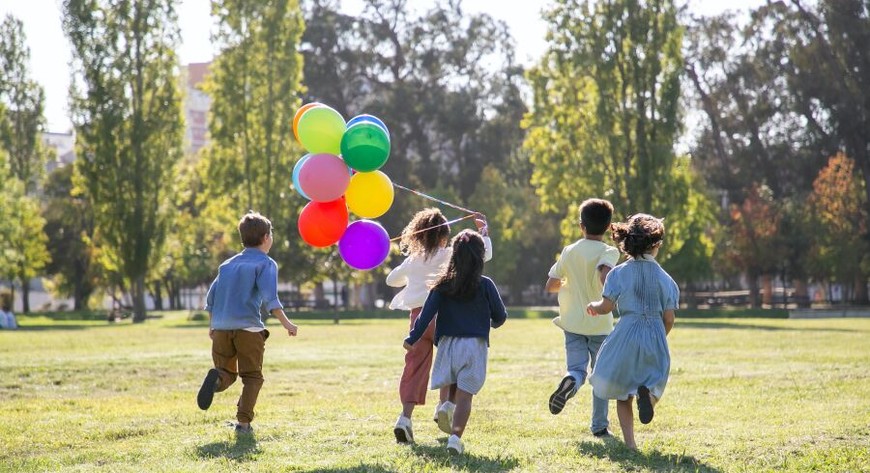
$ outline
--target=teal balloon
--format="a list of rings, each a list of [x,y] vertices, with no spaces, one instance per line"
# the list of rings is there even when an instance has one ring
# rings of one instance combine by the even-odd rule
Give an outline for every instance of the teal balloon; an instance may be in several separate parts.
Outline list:
[[[315,106],[305,111],[300,118],[297,127],[300,142],[310,154],[329,154],[338,155],[340,151],[340,145],[346,126],[344,118],[335,110],[327,106]]]
[[[390,150],[390,140],[383,128],[373,122],[363,121],[350,126],[344,133],[340,141],[341,154],[347,165],[359,172],[370,172],[378,169],[385,164],[389,156]]]
[[[299,173],[303,164],[313,155],[307,154],[300,158],[294,166],[292,173],[292,180],[293,186],[295,191],[305,198],[311,201],[311,199],[302,189],[301,185],[299,181]]]

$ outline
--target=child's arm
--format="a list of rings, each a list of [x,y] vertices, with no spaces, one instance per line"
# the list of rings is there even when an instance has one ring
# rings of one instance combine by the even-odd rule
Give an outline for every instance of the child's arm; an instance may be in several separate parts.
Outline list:
[[[415,323],[409,334],[405,339],[403,345],[407,351],[421,338],[437,312],[440,304],[440,293],[435,290],[431,290]]]
[[[597,316],[602,314],[606,314],[613,311],[614,307],[614,302],[604,296],[601,300],[594,302],[589,303],[587,306],[587,313],[591,316]]]
[[[675,310],[665,310],[663,313],[663,319],[666,335],[669,334],[675,323]]]
[[[298,331],[298,327],[294,324],[287,318],[285,313],[282,308],[271,309],[271,314],[279,320],[282,325],[287,331],[289,336],[296,336]]]
[[[388,286],[393,287],[405,287],[408,283],[408,279],[406,267],[407,259],[398,266],[391,270],[391,271],[387,276],[385,281]]]
[[[484,262],[491,260],[493,255],[492,243],[488,233],[488,226],[485,215],[476,212],[474,221],[478,231],[484,239]]]
[[[558,293],[562,286],[562,280],[558,278],[549,277],[545,285],[545,291],[549,293]]]
[[[605,283],[606,277],[609,272],[610,272],[611,268],[610,266],[604,265],[599,265],[598,267],[599,277],[602,285]]]
[[[489,283],[488,281],[487,288],[489,295],[491,326],[493,328],[497,328],[503,325],[506,320],[507,316],[506,308],[498,290],[494,283]]]

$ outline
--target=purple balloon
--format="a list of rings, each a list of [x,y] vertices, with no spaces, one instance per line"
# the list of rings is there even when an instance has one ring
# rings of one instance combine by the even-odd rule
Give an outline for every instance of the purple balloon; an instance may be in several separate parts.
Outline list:
[[[387,232],[378,222],[363,219],[355,221],[350,224],[341,238],[338,244],[339,253],[344,261],[354,269],[363,270],[369,270],[376,267],[385,261],[390,252],[390,240]]]

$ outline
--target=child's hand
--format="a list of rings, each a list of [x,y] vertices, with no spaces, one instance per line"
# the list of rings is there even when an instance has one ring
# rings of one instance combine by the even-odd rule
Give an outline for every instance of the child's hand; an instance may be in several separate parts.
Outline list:
[[[404,344],[403,345],[404,349],[408,351],[412,349],[413,346],[406,341],[402,343]]]
[[[476,226],[479,233],[483,236],[488,236],[488,227],[485,215],[478,213],[474,213],[474,222]]]
[[[292,336],[296,336],[298,331],[298,327],[294,324],[293,323],[288,321],[284,328],[288,331],[288,335],[292,337]]]
[[[596,302],[592,302],[587,305],[587,306],[586,310],[588,315],[592,316],[596,316],[600,315],[596,310]]]

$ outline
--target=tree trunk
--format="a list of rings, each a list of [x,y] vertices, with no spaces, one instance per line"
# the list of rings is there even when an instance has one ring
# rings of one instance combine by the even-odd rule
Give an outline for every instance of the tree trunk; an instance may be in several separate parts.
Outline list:
[[[163,311],[163,302],[162,300],[163,296],[162,285],[163,285],[160,281],[156,281],[154,285],[154,292],[153,296],[154,304],[154,309]]]
[[[854,285],[854,303],[861,305],[867,305],[868,303],[867,276],[860,275],[856,277]]]
[[[809,297],[807,284],[805,280],[801,279],[797,279],[793,281],[795,291],[794,296],[796,304],[800,308],[808,308],[812,305]]]
[[[22,282],[22,313],[26,314],[30,312],[29,299],[30,290],[29,285],[29,281],[23,279]]]
[[[759,294],[758,277],[753,273],[748,276],[749,296],[751,308],[758,309],[756,308],[761,308],[761,300]]]
[[[773,284],[772,277],[769,273],[761,276],[761,293],[762,305],[772,306],[773,301]]]
[[[133,323],[140,323],[146,321],[145,290],[144,275],[139,275],[134,279],[132,286],[133,318]]]

